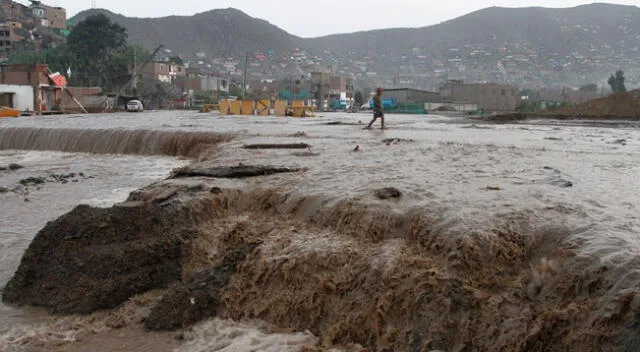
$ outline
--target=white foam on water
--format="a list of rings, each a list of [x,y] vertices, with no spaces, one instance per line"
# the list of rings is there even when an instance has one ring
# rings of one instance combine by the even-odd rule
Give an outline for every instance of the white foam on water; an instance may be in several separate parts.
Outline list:
[[[231,322],[227,320],[215,319],[199,324],[185,334],[187,342],[174,352],[233,352],[248,351],[275,352],[298,352],[305,346],[316,346],[318,339],[309,332],[297,333],[269,333],[262,330],[259,323],[252,324]]]

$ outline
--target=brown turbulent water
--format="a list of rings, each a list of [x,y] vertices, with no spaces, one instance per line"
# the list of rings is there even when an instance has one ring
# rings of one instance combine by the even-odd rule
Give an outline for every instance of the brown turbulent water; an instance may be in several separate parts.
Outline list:
[[[295,350],[321,342],[323,346],[357,343],[380,348],[462,350],[472,347],[488,350],[555,350],[573,346],[575,350],[600,350],[615,326],[638,308],[640,221],[637,214],[640,131],[635,122],[582,122],[534,121],[495,125],[437,117],[391,116],[387,131],[364,131],[357,125],[327,125],[329,121],[365,122],[367,115],[332,114],[308,120],[242,117],[226,118],[200,114],[163,112],[138,115],[112,115],[0,120],[0,165],[18,161],[27,168],[13,172],[0,171],[0,185],[12,187],[23,177],[75,171],[95,176],[72,185],[52,183],[30,193],[0,193],[3,226],[0,232],[1,287],[8,281],[28,243],[40,227],[80,202],[102,205],[124,200],[129,191],[163,178],[172,167],[188,162],[167,156],[199,157],[217,165],[268,164],[308,168],[308,172],[245,180],[217,180],[215,185],[224,189],[241,189],[241,193],[226,194],[229,213],[201,239],[201,254],[192,260],[195,268],[211,265],[221,238],[264,241],[259,256],[247,262],[225,299],[227,318],[252,321],[209,320],[186,332],[186,342],[177,342],[171,334],[146,334],[136,322],[155,298],[152,293],[104,315],[59,319],[54,323],[41,312],[2,306],[0,349],[41,348],[63,350],[86,350],[86,342],[102,344],[102,350],[285,350],[285,345]],[[241,149],[243,143],[308,142],[313,153],[295,153],[287,150],[261,151]],[[399,201],[378,201],[372,190],[393,185],[405,193]],[[125,319],[125,329],[113,329],[113,319]],[[260,320],[299,332],[278,331]]]

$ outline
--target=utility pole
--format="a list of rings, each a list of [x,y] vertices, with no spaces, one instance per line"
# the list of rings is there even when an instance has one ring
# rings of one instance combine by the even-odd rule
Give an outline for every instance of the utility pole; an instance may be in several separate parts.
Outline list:
[[[291,89],[292,101],[296,100],[295,99],[295,90],[294,83],[295,77],[294,79],[296,68],[294,65],[293,48],[290,52],[289,61],[292,68],[291,76],[291,80],[290,87]]]
[[[217,91],[216,89],[217,95],[217,102],[220,103],[221,94],[220,89],[221,89],[220,80],[220,74],[219,70],[216,70],[216,79]]]
[[[137,95],[137,85],[138,81],[137,74],[137,47],[134,46],[134,58],[133,77],[133,83],[132,81],[133,93],[135,95]]]
[[[247,87],[246,83],[247,75],[248,64],[249,54],[247,51],[245,55],[244,71],[243,80],[242,99],[243,100],[245,99],[246,91],[246,87]]]

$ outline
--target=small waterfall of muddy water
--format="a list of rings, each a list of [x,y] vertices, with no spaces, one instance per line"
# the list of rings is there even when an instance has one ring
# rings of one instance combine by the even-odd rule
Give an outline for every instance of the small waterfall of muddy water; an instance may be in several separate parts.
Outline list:
[[[164,293],[150,292],[133,298],[114,311],[54,319],[39,309],[0,306],[0,350],[113,351],[299,351],[305,346],[348,346],[350,342],[376,348],[393,346],[398,350],[479,350],[551,350],[569,342],[580,344],[578,333],[593,336],[618,335],[610,327],[628,318],[640,307],[640,219],[637,212],[640,199],[640,128],[636,122],[552,121],[537,120],[496,124],[447,117],[389,116],[389,130],[361,130],[369,115],[329,114],[311,120],[247,117],[225,117],[185,112],[0,119],[0,167],[17,162],[23,169],[0,171],[0,222],[0,288],[9,281],[32,238],[46,224],[81,203],[105,207],[125,200],[130,192],[166,178],[172,169],[198,160],[206,165],[274,165],[302,168],[307,172],[237,180],[197,180],[224,190],[218,204],[227,204],[194,245],[193,267],[212,266],[222,239],[261,242],[260,250],[245,263],[224,297],[226,312],[225,319],[208,319],[180,333],[146,333],[137,323]],[[310,151],[242,149],[247,143],[301,143],[311,144]],[[399,200],[378,200],[374,190],[392,186],[404,193]],[[33,185],[20,180],[40,177],[45,183]],[[586,343],[576,350],[600,350]],[[165,186],[192,180],[160,182]]]

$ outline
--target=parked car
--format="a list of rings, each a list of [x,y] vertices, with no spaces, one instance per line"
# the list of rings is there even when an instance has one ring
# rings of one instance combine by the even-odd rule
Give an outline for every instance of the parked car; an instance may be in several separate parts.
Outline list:
[[[129,102],[128,100],[126,107],[127,111],[132,112],[142,112],[144,109],[142,102],[139,100],[130,100]]]

